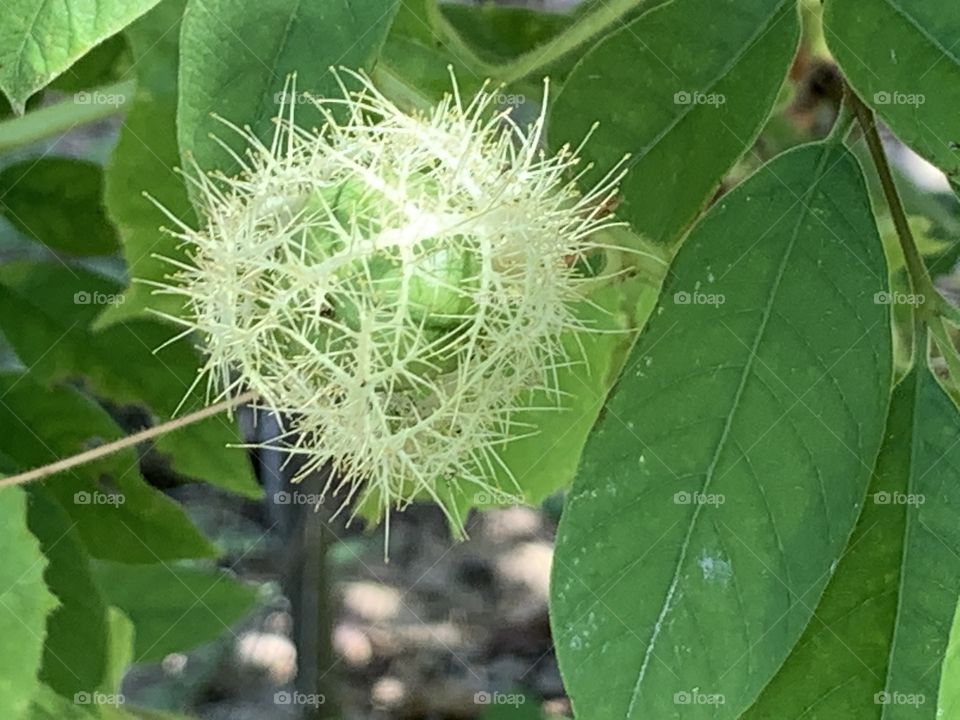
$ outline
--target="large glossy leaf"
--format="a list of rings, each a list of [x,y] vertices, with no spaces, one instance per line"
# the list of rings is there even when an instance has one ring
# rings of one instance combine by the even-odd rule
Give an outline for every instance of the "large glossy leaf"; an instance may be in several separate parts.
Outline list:
[[[890,126],[902,140],[945,172],[956,182],[960,180],[960,46],[960,4],[919,0],[827,0],[824,16],[825,38],[851,86]]]
[[[873,299],[887,284],[883,253],[859,167],[846,149],[814,144],[781,155],[719,202],[690,234],[672,266],[659,306],[638,342],[588,445],[559,527],[552,585],[552,619],[559,661],[576,710],[595,718],[735,718],[748,706],[779,667],[802,632],[855,523],[882,436],[891,379],[891,344],[887,308]]]
[[[107,662],[107,609],[90,574],[89,559],[75,528],[75,523],[43,486],[35,485],[29,489],[28,523],[31,531],[39,540],[48,563],[44,575],[47,584],[60,603],[48,618],[43,664],[39,678],[62,696],[72,698],[75,693],[96,691],[105,678]]]
[[[23,363],[31,368],[32,377],[48,383],[78,376],[86,377],[96,394],[122,404],[146,404],[162,421],[170,418],[183,399],[181,414],[201,408],[205,402],[201,391],[189,392],[199,361],[186,339],[168,346],[158,354],[153,352],[177,333],[173,328],[150,320],[123,321],[96,332],[90,325],[104,306],[121,298],[118,284],[86,271],[50,264],[9,265],[0,271],[0,327]],[[261,492],[244,451],[226,446],[241,440],[236,424],[224,415],[214,417],[164,435],[156,441],[156,449],[170,454],[174,470],[197,477],[229,490],[256,498]]]
[[[211,556],[216,553],[174,502],[142,481],[135,452],[127,450],[48,478],[42,482],[76,524],[75,528],[91,556],[124,562],[150,563],[168,559]],[[69,387],[47,389],[25,375],[0,373],[0,453],[16,463],[20,469],[30,469],[76,454],[97,444],[122,437],[122,432],[99,406]]]
[[[4,6],[4,21],[0,26],[0,89],[6,94],[14,108],[21,112],[28,98],[55,78],[93,47],[120,30],[155,5],[158,0],[70,0],[66,3],[52,3],[47,0],[9,0]]]
[[[669,242],[678,237],[700,212],[728,169],[751,147],[778,94],[796,46],[799,31],[796,4],[791,0],[759,0],[747,3],[736,0],[674,0],[647,12],[595,45],[574,68],[552,110],[551,144],[579,143],[597,120],[601,124],[584,151],[604,171],[631,151],[630,172],[622,184],[621,214],[639,231],[655,242]]]
[[[0,566],[0,632],[6,652],[0,653],[0,716],[7,718],[21,718],[40,688],[37,676],[41,666],[48,613],[56,607],[57,601],[44,584],[43,575],[46,563],[38,541],[30,532],[27,525],[27,503],[25,493],[19,488],[0,489],[0,557],[4,558]]]
[[[885,441],[862,516],[811,623],[793,654],[754,708],[745,717],[751,720],[825,720],[836,717],[892,720],[948,718],[953,714],[938,715],[937,694],[949,637],[960,588],[960,536],[955,519],[960,508],[960,413],[925,365],[909,374],[895,391]]]
[[[118,247],[116,233],[103,212],[101,204],[102,186],[102,170],[96,164],[63,158],[42,158],[28,160],[4,168],[0,175],[0,211],[18,230],[55,250],[74,255],[102,255],[114,252]]]
[[[229,155],[210,137],[211,133],[242,149],[240,139],[210,114],[215,113],[239,126],[248,125],[265,140],[274,135],[274,120],[282,106],[282,96],[287,76],[297,72],[297,89],[318,96],[337,96],[341,93],[331,67],[369,68],[379,52],[396,10],[397,0],[327,0],[310,4],[295,0],[264,0],[255,4],[242,0],[188,0],[181,38],[181,59],[179,80],[178,135],[181,153],[193,156],[202,169],[236,170],[236,165]],[[322,124],[322,117],[307,104],[300,104],[299,120],[305,127]]]
[[[105,174],[105,206],[120,233],[129,276],[135,280],[125,292],[125,302],[106,309],[101,322],[107,323],[144,314],[147,308],[175,316],[181,313],[181,302],[176,296],[167,294],[154,295],[152,285],[136,281],[161,282],[172,266],[162,258],[182,260],[183,254],[174,238],[160,231],[169,220],[143,193],[147,193],[185,223],[193,222],[192,210],[182,179],[173,171],[179,160],[175,127],[176,115],[180,19],[186,0],[164,0],[156,8],[128,28],[126,34],[132,52],[137,79],[137,94],[122,126],[118,142]]]
[[[214,639],[229,631],[229,627],[248,613],[254,604],[256,592],[223,571],[209,571],[158,564],[148,565],[124,565],[99,561],[95,567],[95,575],[104,595],[111,604],[121,609],[132,620],[135,630],[134,658],[137,663],[159,660],[169,653],[187,650]]]

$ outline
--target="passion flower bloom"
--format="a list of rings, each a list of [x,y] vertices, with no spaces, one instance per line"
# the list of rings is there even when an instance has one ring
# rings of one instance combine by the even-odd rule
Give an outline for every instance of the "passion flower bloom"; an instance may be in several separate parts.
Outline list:
[[[546,110],[527,128],[496,108],[496,94],[484,88],[466,103],[453,81],[453,92],[428,112],[407,114],[379,92],[364,74],[348,73],[359,88],[335,99],[308,99],[326,119],[320,130],[297,126],[293,101],[281,113],[269,148],[249,131],[231,126],[248,144],[239,175],[201,174],[193,178],[204,223],[198,230],[178,225],[187,260],[179,263],[167,289],[186,297],[188,332],[197,332],[207,353],[203,373],[211,400],[255,390],[261,405],[286,418],[283,449],[307,456],[298,478],[329,463],[334,478],[325,490],[356,507],[375,505],[383,516],[417,498],[431,498],[459,525],[457,494],[520,492],[497,452],[505,442],[535,430],[516,421],[517,410],[530,404],[530,391],[545,390],[557,401],[556,369],[582,359],[568,357],[560,338],[568,330],[587,331],[574,310],[590,273],[584,270],[605,250],[595,233],[614,223],[609,212],[622,172],[617,168],[588,193],[578,190],[577,151],[568,147],[549,157],[542,151]],[[497,478],[510,478],[512,486],[504,489]]]

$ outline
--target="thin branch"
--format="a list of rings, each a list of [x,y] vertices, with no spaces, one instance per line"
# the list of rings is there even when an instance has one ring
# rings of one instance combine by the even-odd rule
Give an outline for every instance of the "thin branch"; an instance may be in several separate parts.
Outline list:
[[[190,425],[255,400],[257,396],[256,392],[250,391],[236,397],[207,407],[182,417],[171,420],[120,439],[32,470],[16,475],[0,478],[0,488],[24,484],[51,476],[100,459],[158,437],[170,432]]]
[[[610,0],[598,4],[597,7],[549,41],[526,52],[511,62],[494,70],[494,79],[508,85],[545,69],[569,53],[612,28],[623,24],[623,18],[648,0]]]
[[[883,192],[892,217],[905,260],[911,286],[914,293],[922,296],[922,300],[917,306],[917,312],[922,319],[937,314],[942,303],[916,244],[877,128],[876,119],[873,113],[848,86],[846,96],[864,133],[872,160],[878,174]]]
[[[125,110],[134,100],[136,85],[135,81],[124,81],[112,85],[76,93],[63,101],[34,110],[24,115],[0,122],[0,152],[4,152],[68,132],[79,126],[109,117]]]

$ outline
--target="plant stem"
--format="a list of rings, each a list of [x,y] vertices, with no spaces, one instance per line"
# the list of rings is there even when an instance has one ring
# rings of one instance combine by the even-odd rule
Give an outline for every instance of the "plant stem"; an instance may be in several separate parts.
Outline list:
[[[843,143],[857,117],[851,108],[851,102],[846,92],[843,95],[834,124],[825,142],[839,145]]]
[[[45,478],[100,459],[136,445],[227,411],[256,399],[257,394],[251,390],[231,399],[203,408],[197,411],[141,431],[120,439],[26,472],[0,479],[0,488],[24,484]]]
[[[471,46],[465,42],[459,32],[447,19],[440,8],[438,0],[429,0],[426,4],[426,16],[427,22],[432,32],[437,35],[450,47],[453,56],[480,76],[487,77],[493,74],[496,68],[480,58]]]
[[[40,108],[25,115],[0,122],[0,153],[68,132],[78,126],[105,118],[123,111],[134,99],[136,83],[131,80],[75,94],[55,104]],[[85,96],[90,102],[82,102],[80,96]]]
[[[406,82],[399,74],[384,61],[379,61],[371,72],[371,78],[382,93],[406,112],[429,110],[434,103],[428,96],[415,87]]]
[[[494,79],[506,84],[522,79],[554,63],[563,56],[592,39],[620,21],[624,16],[642,4],[646,0],[612,0],[598,4],[595,9],[548,42],[525,53],[506,65],[494,70]]]
[[[931,332],[947,365],[948,370],[955,387],[960,387],[960,357],[958,357],[958,351],[951,338],[948,329],[946,321],[941,317],[935,317],[928,324]]]
[[[875,115],[856,95],[851,88],[847,87],[846,96],[849,101],[867,141],[869,151],[880,180],[881,186],[891,214],[905,260],[911,286],[914,293],[923,297],[917,306],[917,313],[923,320],[936,315],[942,302],[923,261],[912,234],[904,207],[895,183],[877,127]]]

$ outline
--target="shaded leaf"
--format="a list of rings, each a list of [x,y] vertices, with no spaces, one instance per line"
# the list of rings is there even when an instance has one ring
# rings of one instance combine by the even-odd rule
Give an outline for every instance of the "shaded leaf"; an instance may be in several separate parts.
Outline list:
[[[36,485],[29,488],[28,524],[31,531],[39,540],[48,564],[44,573],[45,582],[61,604],[48,617],[43,664],[39,679],[64,697],[71,698],[77,693],[96,691],[103,682],[107,664],[107,610],[90,574],[89,559],[75,528],[76,524],[42,486]]]
[[[192,210],[182,179],[173,171],[180,157],[175,132],[180,19],[186,0],[165,0],[149,13],[129,27],[125,34],[130,46],[137,78],[136,98],[124,121],[117,144],[105,175],[105,202],[108,214],[119,229],[128,273],[134,281],[125,291],[125,302],[108,307],[99,321],[103,324],[142,315],[149,309],[175,316],[182,311],[182,301],[175,295],[152,295],[151,286],[135,280],[161,281],[172,267],[160,257],[182,260],[183,254],[174,238],[161,232],[160,228],[170,221],[142,193],[146,192],[186,224],[194,221]]]
[[[83,161],[48,157],[29,160],[6,167],[0,173],[0,212],[21,232],[58,251],[73,255],[102,255],[111,253],[118,249],[117,235],[102,209],[102,170],[97,164]]]
[[[263,141],[274,135],[274,120],[281,108],[286,77],[296,72],[298,90],[321,97],[341,94],[330,67],[369,68],[377,57],[396,10],[397,0],[326,0],[320,3],[304,3],[299,0],[267,0],[254,4],[241,0],[188,0],[182,28],[177,125],[181,155],[192,156],[203,170],[235,171],[237,167],[231,156],[210,137],[211,132],[235,148],[244,149],[236,134],[210,115],[214,112],[239,126],[249,125]],[[298,122],[306,127],[322,124],[322,117],[310,105],[300,104]]]
[[[475,93],[481,86],[484,79],[477,75],[455,57],[447,54],[443,49],[416,40],[401,36],[390,36],[384,45],[381,61],[395,77],[402,78],[404,83],[415,88],[423,97],[417,99],[423,104],[435,103],[451,92],[453,87],[449,67],[453,68],[460,91],[465,95]],[[407,107],[405,111],[415,109]]]
[[[122,610],[135,627],[134,662],[158,661],[169,653],[187,650],[212,640],[229,631],[229,627],[250,612],[256,598],[256,592],[221,570],[212,571],[159,564],[145,565],[125,565],[98,561],[94,569],[94,574],[108,602]]]
[[[169,559],[212,556],[216,553],[175,503],[142,480],[135,452],[126,450],[46,479],[42,483],[76,523],[76,529],[91,556],[125,562],[148,563]],[[25,375],[0,374],[0,426],[5,430],[0,436],[0,453],[15,461],[20,469],[30,469],[76,454],[97,444],[120,438],[123,434],[101,407],[71,388],[44,388]]]
[[[960,534],[954,521],[960,505],[960,414],[925,365],[910,372],[894,392],[886,438],[866,503],[850,543],[802,639],[773,682],[745,718],[752,720],[828,719],[836,717],[892,720],[896,719],[954,717],[937,714],[937,689],[951,626],[960,589]]]
[[[129,57],[128,48],[123,34],[117,34],[94,47],[66,72],[55,80],[49,87],[56,90],[72,93],[101,86],[119,80],[129,65]]]
[[[827,0],[824,15],[825,37],[847,80],[862,99],[872,107],[903,141],[946,173],[956,183],[960,178],[960,60],[960,6],[955,3],[909,2],[902,0]]]
[[[573,24],[573,18],[569,15],[553,12],[543,12],[523,7],[514,7],[485,3],[477,5],[458,5],[448,4],[441,9],[454,28],[482,58],[490,62],[504,62],[550,41],[556,34]]]
[[[642,326],[653,308],[658,288],[652,285],[632,287],[633,293],[625,293],[621,287],[606,288],[592,296],[593,307],[584,306],[579,317],[600,332],[594,333],[568,333],[564,340],[569,355],[576,363],[557,372],[557,386],[564,395],[558,407],[555,398],[548,398],[545,393],[536,393],[527,400],[527,408],[516,412],[515,421],[537,428],[535,434],[505,444],[501,452],[501,460],[519,486],[526,502],[536,505],[558,490],[569,486],[573,479],[588,436],[602,410],[607,395],[622,367],[628,351],[636,337],[634,330]],[[508,499],[494,496],[477,501],[477,505],[501,505]],[[505,475],[499,482],[507,490],[513,485]]]
[[[751,147],[774,104],[797,45],[799,27],[796,4],[790,0],[764,0],[748,3],[732,0],[677,0],[654,8],[600,41],[580,60],[565,83],[551,113],[551,144],[557,147],[568,141],[577,146],[598,120],[601,125],[584,150],[603,172],[631,151],[630,170],[623,182],[619,214],[629,220],[635,229],[655,242],[669,243],[679,237],[708,202],[727,170]]]
[[[84,375],[97,395],[122,404],[145,404],[162,420],[170,419],[188,392],[196,375],[199,358],[185,339],[154,352],[176,333],[170,326],[142,319],[117,323],[97,332],[90,327],[104,305],[123,300],[118,284],[80,269],[50,264],[9,265],[0,270],[0,327],[23,363],[30,368],[33,377],[48,383]],[[242,441],[236,423],[223,414],[163,435],[155,443],[156,449],[170,454],[174,470],[250,497],[258,497],[261,493],[245,451],[226,446]],[[200,391],[194,391],[183,402],[181,414],[202,408],[205,400]]]

